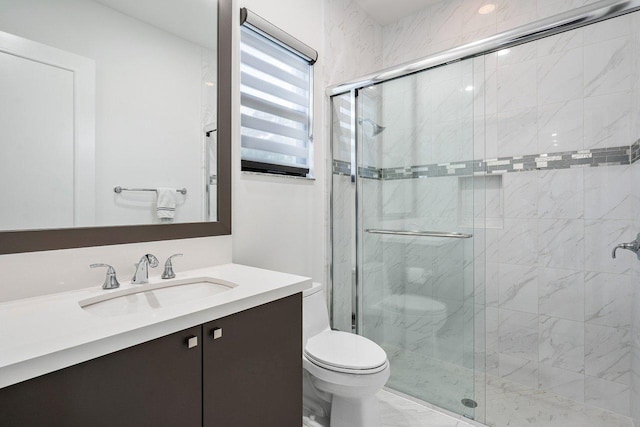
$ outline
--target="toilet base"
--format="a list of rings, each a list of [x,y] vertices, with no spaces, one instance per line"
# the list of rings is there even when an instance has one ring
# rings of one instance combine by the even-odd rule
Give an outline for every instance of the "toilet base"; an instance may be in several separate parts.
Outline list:
[[[330,423],[331,427],[380,427],[380,422],[377,397],[375,395],[364,398],[355,399],[342,397],[334,395],[332,401],[331,408]]]

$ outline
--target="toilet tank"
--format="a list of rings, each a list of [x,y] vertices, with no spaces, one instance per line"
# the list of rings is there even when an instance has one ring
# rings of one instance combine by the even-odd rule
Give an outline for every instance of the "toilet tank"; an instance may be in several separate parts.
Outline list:
[[[306,345],[307,339],[323,331],[330,329],[328,311],[326,303],[326,298],[323,285],[319,283],[313,283],[312,288],[303,291],[303,346]]]

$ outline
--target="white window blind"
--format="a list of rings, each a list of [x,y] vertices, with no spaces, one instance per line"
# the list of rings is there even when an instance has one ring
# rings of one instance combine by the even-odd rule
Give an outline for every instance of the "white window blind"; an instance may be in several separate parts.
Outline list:
[[[244,25],[241,28],[241,124],[242,170],[306,176],[309,172],[311,140],[312,65],[310,61],[250,26]]]

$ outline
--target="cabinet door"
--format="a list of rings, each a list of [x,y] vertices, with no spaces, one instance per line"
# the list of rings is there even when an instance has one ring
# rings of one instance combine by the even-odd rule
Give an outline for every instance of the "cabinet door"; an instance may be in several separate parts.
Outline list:
[[[292,296],[205,324],[203,342],[203,405],[204,427],[279,427],[300,426],[302,418],[302,298],[300,293]],[[222,329],[222,337],[214,339],[213,330]]]
[[[0,426],[137,426],[201,426],[201,387],[202,383],[201,352],[201,325],[39,377],[0,390]],[[198,337],[198,346],[189,349],[187,339],[193,336]]]

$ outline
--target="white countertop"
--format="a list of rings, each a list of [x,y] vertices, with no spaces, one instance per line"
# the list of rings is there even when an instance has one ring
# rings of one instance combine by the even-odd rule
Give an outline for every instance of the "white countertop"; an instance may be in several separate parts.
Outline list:
[[[213,267],[177,273],[176,279],[206,277],[231,282],[238,285],[228,291],[204,298],[162,308],[149,312],[108,317],[101,317],[83,310],[77,302],[134,286],[142,291],[146,285],[131,285],[129,281],[122,283],[119,289],[107,291],[98,286],[75,291],[13,301],[0,304],[0,388],[4,387],[113,352],[223,317],[300,292],[311,287],[311,279],[303,277],[235,264],[227,264]],[[160,277],[150,277],[150,284],[161,282]]]

